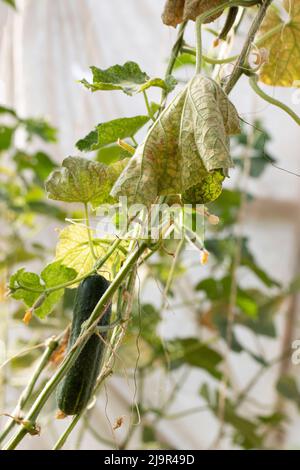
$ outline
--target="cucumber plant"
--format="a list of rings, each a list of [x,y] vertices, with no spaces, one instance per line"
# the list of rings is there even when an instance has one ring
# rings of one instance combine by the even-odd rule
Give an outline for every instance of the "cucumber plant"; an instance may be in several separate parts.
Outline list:
[[[170,340],[163,344],[156,330],[166,306],[165,299],[159,312],[152,306],[139,306],[134,296],[138,269],[142,268],[162,285],[165,297],[172,295],[172,283],[180,271],[186,269],[182,260],[185,242],[199,249],[199,260],[207,261],[208,251],[212,254],[219,269],[218,276],[199,281],[194,290],[196,306],[199,291],[204,297],[206,309],[195,310],[201,326],[211,332],[234,353],[245,352],[265,370],[273,364],[260,354],[247,350],[236,337],[234,326],[240,324],[261,335],[274,336],[273,314],[283,300],[295,292],[297,282],[285,289],[257,264],[244,237],[233,230],[234,224],[239,224],[249,195],[242,189],[230,191],[221,187],[236,163],[245,178],[257,176],[263,171],[266,161],[264,146],[267,136],[256,122],[249,140],[237,107],[227,97],[243,75],[248,77],[252,88],[264,99],[285,111],[299,124],[299,117],[287,106],[262,91],[258,83],[292,87],[300,72],[293,64],[299,51],[289,38],[299,25],[299,0],[281,3],[291,21],[284,22],[271,0],[204,1],[200,2],[167,0],[162,22],[178,28],[177,38],[172,49],[164,78],[151,77],[132,61],[106,68],[91,67],[92,81],[82,79],[82,85],[93,92],[119,91],[133,97],[141,93],[145,101],[145,113],[132,117],[123,117],[99,124],[76,144],[78,149],[91,155],[68,157],[46,177],[45,188],[49,199],[79,205],[79,219],[61,229],[54,259],[37,274],[21,268],[11,275],[9,282],[10,296],[26,305],[25,321],[30,323],[32,317],[44,321],[70,293],[76,291],[69,345],[62,360],[31,402],[29,407],[25,407],[36,381],[53,355],[53,351],[66,343],[66,335],[61,332],[48,343],[26,390],[1,437],[3,441],[14,427],[19,426],[4,444],[3,449],[15,449],[26,435],[39,433],[38,418],[48,400],[56,393],[58,406],[65,415],[75,415],[53,448],[61,449],[79,420],[88,418],[92,399],[115,368],[116,358],[123,357],[138,329],[150,359],[137,368],[141,388],[145,373],[152,373],[154,360],[164,368],[199,367],[220,384],[212,391],[206,382],[202,384],[200,394],[208,409],[219,419],[220,427],[215,446],[219,445],[228,424],[233,429],[232,442],[244,448],[264,447],[264,439],[270,427],[281,424],[284,417],[280,412],[248,419],[240,414],[238,408],[248,395],[247,389],[234,396],[230,377],[219,349],[196,337]],[[90,215],[104,204],[117,204],[120,197],[126,197],[129,204],[143,204],[152,214],[153,204],[159,202],[168,207],[174,199],[181,209],[187,204],[194,219],[198,212],[209,227],[207,238],[182,224],[182,240],[165,240],[163,235],[175,232],[176,224],[163,216],[158,238],[147,228],[143,236],[124,233],[111,239],[98,237],[91,225]],[[204,53],[204,37],[210,34],[227,43],[229,50],[249,18],[252,22],[238,56],[211,56]],[[156,428],[158,421],[167,416],[167,406],[154,410],[139,403],[144,443],[157,441]],[[276,289],[276,295],[271,296],[259,290],[247,289],[238,283],[238,271],[241,266],[249,270],[269,289]],[[178,91],[174,74],[182,62],[194,64],[194,76]],[[188,23],[195,21],[195,48],[186,43],[184,34]],[[252,158],[236,155],[229,139],[253,151]],[[148,92],[152,87],[161,89],[160,103],[149,103]],[[20,120],[13,110],[3,109],[29,130],[37,128],[31,120]],[[224,15],[225,26],[217,32],[206,25]],[[10,145],[9,128],[5,128],[1,136],[5,151]],[[127,447],[134,430],[133,425],[119,448]],[[278,390],[287,396],[287,380],[279,382]],[[144,141],[138,142],[136,134],[147,125]],[[289,46],[288,59],[278,63],[278,50],[285,58],[287,42]],[[146,418],[149,411],[157,415],[149,426]],[[144,228],[146,221],[140,214],[137,226]],[[127,220],[136,223],[137,213]],[[258,63],[250,66],[254,53]],[[233,65],[228,75],[228,65],[231,61]],[[214,226],[220,217],[219,228]],[[170,266],[170,252],[174,253]],[[169,101],[171,91],[175,96]]]

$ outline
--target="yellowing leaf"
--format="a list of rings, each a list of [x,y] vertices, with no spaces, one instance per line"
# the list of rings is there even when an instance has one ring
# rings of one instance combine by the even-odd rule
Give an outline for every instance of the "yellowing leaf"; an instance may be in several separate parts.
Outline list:
[[[225,2],[221,0],[167,0],[164,9],[162,16],[163,23],[167,25],[176,27],[179,24],[185,21],[190,20],[194,20],[200,15],[221,4]],[[222,14],[223,10],[211,16],[205,21],[207,23],[213,21]]]
[[[300,0],[284,0],[283,6],[290,20],[282,19],[278,10],[274,8],[270,8],[267,13],[266,17],[259,31],[258,38],[265,34],[270,32],[275,29],[275,33],[269,36],[261,45],[268,50],[269,54],[268,62],[263,65],[260,71],[259,76],[260,81],[268,85],[288,87],[298,86],[295,81],[300,80]]]
[[[125,159],[108,166],[104,164],[79,157],[68,157],[62,163],[62,167],[53,171],[47,179],[45,184],[49,199],[51,199],[68,202],[73,202],[90,203],[94,206],[113,201],[109,194],[112,187],[116,179],[127,164],[127,160]]]
[[[204,203],[212,201],[220,194],[222,181],[227,174],[229,168],[233,166],[229,153],[229,135],[240,132],[238,114],[220,86],[211,79],[197,74],[188,84],[174,99],[151,128],[143,144],[139,146],[135,154],[115,184],[111,193],[114,197],[127,196],[129,201],[135,203],[152,204],[159,195],[182,194],[185,203]]]
[[[56,247],[56,252],[55,259],[60,262],[65,266],[72,268],[77,272],[77,276],[79,277],[86,274],[93,268],[95,261],[91,253],[88,237],[87,229],[84,225],[74,224],[66,227],[59,234],[59,241]],[[121,259],[120,252],[117,251],[115,257],[110,257],[106,264],[101,269],[101,274],[109,279],[109,274],[111,273],[112,263],[118,263]],[[108,245],[96,239],[93,240],[94,252],[99,259],[105,255]]]

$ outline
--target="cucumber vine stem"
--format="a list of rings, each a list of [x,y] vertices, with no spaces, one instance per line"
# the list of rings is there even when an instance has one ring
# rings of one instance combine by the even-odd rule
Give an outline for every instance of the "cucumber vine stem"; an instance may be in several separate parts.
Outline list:
[[[92,236],[91,233],[90,222],[89,217],[88,204],[86,203],[84,203],[84,209],[86,225],[87,230],[88,238],[90,249],[92,256],[96,261],[97,259],[97,257],[95,253]]]
[[[182,46],[184,37],[184,33],[187,23],[188,22],[183,22],[179,27],[179,28],[176,40],[172,48],[168,64],[166,70],[165,75],[165,79],[170,75],[171,75],[177,58]],[[167,96],[168,96],[168,90],[164,89],[162,89],[161,99],[160,104],[160,112],[163,110]]]
[[[248,56],[251,47],[254,41],[257,32],[266,14],[268,8],[271,4],[273,0],[264,0],[260,7],[260,8],[251,25],[245,42],[244,43],[242,50],[234,66],[234,68],[226,85],[224,89],[228,95],[232,90],[243,73],[243,68]]]
[[[61,436],[59,438],[53,447],[52,450],[59,450],[62,448],[70,434],[75,427],[77,423],[78,423],[82,416],[82,413],[79,413],[73,417],[69,425],[65,430]]]
[[[202,54],[202,59],[206,62],[214,65],[217,64],[223,64],[230,63],[237,59],[238,55],[236,55],[222,59],[219,59]],[[186,45],[187,46],[183,46],[181,50],[184,54],[185,53],[195,56],[196,56],[196,49],[188,46]]]
[[[46,348],[39,361],[28,384],[26,386],[20,396],[17,404],[14,410],[11,415],[16,418],[20,418],[20,413],[24,408],[30,397],[38,379],[43,371],[47,365],[52,354],[57,348],[59,344],[59,337],[52,337],[46,343]],[[16,423],[15,419],[10,419],[0,435],[0,442],[2,442],[10,432]]]
[[[267,32],[261,36],[254,42],[254,46],[258,47],[262,46],[266,41],[276,34],[281,30],[283,26],[282,24],[278,24]],[[213,65],[219,65],[230,63],[236,60],[239,56],[238,54],[222,59],[216,58],[202,54],[202,57],[204,61]],[[181,49],[181,52],[189,54],[196,56],[196,48],[192,47],[187,44],[184,44]],[[207,30],[207,28],[204,29]]]
[[[201,16],[202,15],[198,16],[195,23],[196,41],[196,68],[195,73],[198,74],[201,72],[202,64],[202,33],[201,29],[202,27]]]
[[[115,328],[110,341],[110,347],[107,351],[107,357],[104,362],[105,365],[102,370],[98,378],[95,386],[94,393],[96,395],[99,389],[105,380],[112,372],[113,364],[115,353],[126,332],[126,327],[130,318],[132,297],[136,276],[136,264],[132,270],[128,278],[127,285],[127,291],[130,295],[126,299],[123,304],[124,315],[123,320],[119,334],[113,334],[118,330],[118,326]],[[80,414],[74,416],[72,420],[54,446],[52,450],[60,450],[81,418],[85,414],[86,410],[85,408]]]
[[[254,92],[258,95],[263,99],[273,105],[278,107],[284,111],[299,125],[300,125],[300,117],[290,108],[285,104],[278,100],[272,97],[263,91],[259,86],[257,82],[258,82],[258,77],[255,73],[249,77],[249,82]]]
[[[143,95],[144,99],[148,114],[149,118],[154,122],[155,122],[155,117],[154,119],[153,113],[151,109],[150,104],[148,98],[147,92],[144,89],[143,91]]]

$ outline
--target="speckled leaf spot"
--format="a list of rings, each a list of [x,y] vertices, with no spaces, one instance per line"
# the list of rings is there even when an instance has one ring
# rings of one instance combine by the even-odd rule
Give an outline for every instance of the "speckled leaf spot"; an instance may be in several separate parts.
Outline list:
[[[197,16],[201,15],[215,7],[216,7],[224,3],[222,0],[167,0],[164,9],[162,16],[163,23],[169,26],[175,27],[179,24],[185,21],[190,20],[196,20]],[[222,14],[223,10],[211,16],[204,21],[206,24],[213,21]]]
[[[139,146],[135,154],[115,184],[111,193],[114,197],[127,196],[130,203],[142,203],[148,205],[154,202],[158,196],[165,195],[182,194],[184,202],[197,203],[210,202],[219,196],[223,179],[228,173],[228,169],[233,166],[229,151],[229,135],[240,133],[239,118],[236,110],[220,86],[211,79],[198,74],[188,84],[173,100],[151,128],[143,144]]]
[[[289,87],[297,86],[296,82],[300,80],[300,68],[299,64],[300,60],[300,0],[283,0],[283,7],[286,11],[286,18],[281,18],[279,10],[270,8],[262,25],[259,32],[258,38],[266,34],[275,29],[275,33],[266,38],[262,45],[268,51],[269,55],[267,62],[261,68],[259,74],[259,80],[267,85]]]

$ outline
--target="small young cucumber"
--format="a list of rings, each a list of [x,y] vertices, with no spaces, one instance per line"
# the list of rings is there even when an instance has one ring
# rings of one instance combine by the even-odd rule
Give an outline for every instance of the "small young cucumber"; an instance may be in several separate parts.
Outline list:
[[[56,393],[57,404],[60,410],[67,415],[74,415],[80,413],[87,405],[92,395],[96,380],[100,370],[105,344],[97,334],[93,334],[89,339],[80,353],[76,360],[58,386]],[[109,282],[103,277],[97,274],[88,277],[81,282],[77,290],[75,299],[71,331],[68,346],[68,350],[73,346],[80,334],[82,325],[90,316],[97,303],[109,286]],[[110,323],[111,307],[109,307],[98,323],[101,326],[106,326]],[[100,332],[101,336],[105,341],[107,332]]]

